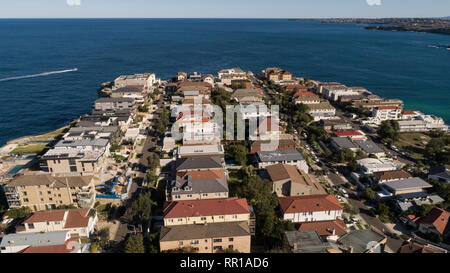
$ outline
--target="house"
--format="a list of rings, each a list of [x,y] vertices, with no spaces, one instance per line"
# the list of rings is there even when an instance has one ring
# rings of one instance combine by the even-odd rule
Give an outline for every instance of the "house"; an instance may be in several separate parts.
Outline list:
[[[182,201],[169,201],[164,204],[164,226],[187,225],[218,223],[229,222],[237,222],[246,221],[249,225],[250,217],[250,209],[245,198],[238,199],[240,198],[232,197],[234,198],[218,199],[188,200]]]
[[[326,131],[333,136],[338,137],[350,138],[352,140],[366,140],[367,138],[364,133],[358,130],[338,130],[334,131]]]
[[[325,191],[317,180],[303,171],[298,170],[296,166],[284,164],[278,164],[274,165],[266,166],[266,170],[269,176],[273,183],[273,191],[279,196],[295,196],[310,195],[325,194]]]
[[[114,88],[119,88],[129,86],[142,86],[148,88],[152,86],[156,83],[159,82],[156,78],[156,75],[153,73],[142,73],[144,74],[126,75],[122,75],[120,76],[114,80]]]
[[[308,91],[308,87],[303,85],[297,84],[294,84],[290,85],[284,86],[284,89],[288,92],[294,92],[292,91],[301,92],[306,92]],[[294,96],[295,98],[295,95]]]
[[[386,171],[397,170],[398,166],[391,161],[386,159],[384,159],[364,158],[366,159],[361,159],[356,161],[358,165],[362,170],[363,173],[368,174],[372,174],[376,172]]]
[[[297,150],[281,150],[279,151],[259,151],[255,154],[257,162],[257,167],[261,169],[271,165],[280,164],[287,164],[296,166],[300,170],[302,170],[307,173],[309,169],[305,159],[303,157]]]
[[[117,126],[95,126],[91,127],[71,127],[67,133],[63,136],[63,140],[70,136],[70,134],[74,134],[75,138],[72,139],[76,140],[74,139],[93,138],[106,138],[112,140],[116,140],[119,136],[119,127]],[[76,135],[83,135],[90,136],[88,137],[76,137]],[[95,137],[90,137],[91,135]]]
[[[345,137],[332,137],[330,143],[332,148],[336,150],[340,150],[346,148],[351,150],[355,152],[359,149],[358,148],[352,141]]]
[[[69,231],[71,237],[89,237],[94,232],[94,228],[97,224],[98,220],[97,214],[95,209],[87,208],[82,209],[60,210],[41,211],[35,212],[25,219],[21,224],[19,228],[15,228],[17,233],[31,233],[44,232],[65,231]]]
[[[262,91],[255,89],[238,89],[234,91],[232,95],[232,99],[236,100],[238,102],[244,102],[248,103],[253,102],[263,102],[262,95]]]
[[[352,108],[359,109],[367,109],[371,111],[376,108],[382,106],[388,106],[403,107],[403,101],[396,99],[383,99],[377,96],[369,96],[369,97],[352,101]]]
[[[215,81],[215,77],[213,75],[209,74],[205,75],[204,74],[201,78],[201,81],[208,83],[213,86],[214,86],[215,82],[213,81]]]
[[[136,104],[142,104],[145,102],[144,95],[145,91],[144,90],[144,86],[125,86],[127,87],[123,87],[112,90],[111,97],[115,98],[124,97],[128,98],[132,98],[134,99]]]
[[[448,237],[450,229],[448,223],[450,212],[440,208],[433,208],[425,217],[421,218],[418,222],[419,227],[419,231],[423,233],[432,233],[440,235],[444,237]]]
[[[117,125],[117,119],[118,118],[109,116],[103,115],[83,115],[75,125],[77,127],[84,127],[101,126],[105,126],[103,127]]]
[[[190,146],[182,146],[178,147],[178,155],[177,153],[178,158],[186,158],[191,157],[189,158],[198,157],[209,157],[218,156],[222,158],[224,158],[224,147],[221,145],[194,145]]]
[[[379,121],[392,120],[400,120],[402,117],[402,108],[398,106],[377,106],[373,111],[373,115],[372,113],[373,118],[374,118]]]
[[[224,75],[229,75],[242,76],[246,76],[246,72],[245,72],[240,68],[232,68],[230,69],[223,69],[218,72],[218,78],[221,79],[222,79]]]
[[[267,79],[270,81],[276,82],[283,81],[291,81],[292,79],[292,73],[289,72],[280,68],[274,67],[270,68],[266,68],[264,71],[266,79]]]
[[[218,179],[227,178],[227,174],[225,169],[216,169],[214,170],[204,170],[198,171],[194,170],[180,171],[176,173],[176,176],[182,179],[187,179],[187,177],[191,177],[193,180],[210,179]]]
[[[331,82],[327,83],[317,83],[316,86],[316,93],[321,94],[323,94],[324,88],[331,86],[342,86],[342,84],[340,83],[334,82]]]
[[[316,230],[306,230],[304,231],[285,231],[283,235],[283,240],[282,247],[285,253],[342,253],[342,252],[337,245],[323,240]]]
[[[272,116],[267,116],[260,122],[257,128],[257,131],[252,133],[250,136],[251,139],[269,140],[270,139],[278,139],[278,137],[282,131],[282,129],[280,126],[280,121],[278,117]]]
[[[250,152],[250,154],[253,154],[259,151],[266,150],[264,151],[269,151],[290,150],[295,150],[297,146],[295,142],[291,139],[278,139],[278,141],[270,140],[256,140],[251,143]]]
[[[328,241],[336,241],[340,235],[341,236],[347,232],[347,227],[343,220],[339,219],[336,220],[308,222],[301,223],[298,229],[300,231],[316,231],[318,235]]]
[[[348,96],[359,95],[360,93],[349,88],[344,85],[331,85],[323,87],[322,91],[322,95],[326,98],[331,101],[338,101],[340,96]]]
[[[432,186],[420,178],[416,177],[411,177],[413,178],[410,178],[385,182],[381,185],[381,187],[394,195],[398,195],[402,194],[413,193],[424,192],[426,188],[431,188]]]
[[[195,170],[209,170],[222,169],[223,167],[222,159],[218,156],[213,156],[215,157],[206,157],[184,158],[177,158],[175,163],[176,171]]]
[[[177,81],[183,81],[187,79],[187,73],[185,72],[178,72],[177,75]]]
[[[405,244],[399,249],[399,253],[405,253],[409,254],[416,253],[448,253],[448,251],[430,244],[424,244],[414,241],[410,241]]]
[[[9,183],[5,184],[3,189],[10,208],[16,208],[26,206],[35,211],[50,209],[54,209],[58,206],[63,205],[73,205],[78,207],[87,208],[93,206],[95,199],[94,187],[96,178],[93,176],[53,176],[49,174],[26,174],[14,178]]]
[[[444,166],[432,166],[429,171],[428,176],[429,179],[433,179],[441,182],[445,182],[449,183],[450,181],[450,170]]]
[[[327,194],[322,194],[320,195],[292,196],[290,197],[278,197],[282,215],[282,219],[291,221],[294,223],[315,222],[322,221],[333,221],[342,218],[343,208],[333,195]]]
[[[385,157],[385,151],[375,143],[373,141],[369,140],[354,140],[354,142],[362,151],[368,155],[372,154],[373,155],[377,156],[378,158]]]
[[[383,253],[387,241],[387,237],[383,234],[372,227],[371,229],[359,230],[354,230],[344,235],[338,239],[338,243],[342,245],[342,247],[347,248],[349,253]]]
[[[379,183],[383,183],[389,181],[405,179],[412,178],[412,175],[407,172],[403,170],[392,170],[390,171],[386,171],[374,172],[373,175],[374,182]]]
[[[107,111],[108,110],[134,110],[135,106],[135,102],[133,98],[120,98],[104,97],[96,100],[94,106],[95,110]]]
[[[293,102],[296,104],[301,104],[299,103],[306,104],[319,104],[321,101],[319,97],[313,93],[311,92],[298,92],[294,94],[293,98]]]
[[[249,80],[241,79],[237,79],[235,80],[231,80],[231,88],[236,89],[251,89],[253,86],[252,82]]]
[[[231,248],[241,253],[250,253],[251,241],[251,235],[247,221],[241,221],[239,222],[231,222],[213,223],[194,225],[187,225],[165,226],[161,228],[160,235],[160,250],[162,251],[179,249],[187,246],[197,253],[219,253]]]
[[[81,243],[80,239],[76,237],[71,237],[69,231],[65,230],[66,231],[60,231],[40,233],[24,233],[8,234],[4,236],[0,244],[0,253],[81,253],[87,251],[87,246]]]
[[[192,81],[201,81],[202,77],[202,74],[197,72],[192,72],[194,73],[189,73],[188,79]]]
[[[415,110],[403,110],[402,112],[401,119],[405,120],[409,120],[413,119],[419,115],[420,115],[420,112]]]
[[[336,119],[328,120],[322,120],[321,119],[320,124],[324,129],[325,130],[337,131],[340,130],[348,130],[352,129],[352,125],[348,122],[340,118]]]
[[[228,198],[228,186],[226,178],[198,178],[194,179],[192,176],[186,175],[188,176],[184,178],[178,177],[176,179],[169,182],[166,187],[166,197],[167,201],[193,200],[206,199]],[[196,174],[202,172],[208,172],[206,171],[201,171]]]
[[[394,202],[398,211],[401,212],[407,212],[418,208],[425,204],[429,205],[442,203],[444,200],[439,196],[435,194],[429,194],[425,192],[416,192],[418,193],[413,193],[401,194],[396,196],[396,200]]]
[[[313,117],[315,121],[317,121],[325,119],[334,119],[336,115],[336,109],[327,101],[318,103],[311,104],[307,104],[308,109],[307,112],[309,114]]]
[[[414,118],[409,120],[398,120],[399,128],[399,132],[426,132],[434,130],[440,130],[448,133],[448,125],[446,125],[443,119],[439,117],[432,115],[425,115],[421,114]]]

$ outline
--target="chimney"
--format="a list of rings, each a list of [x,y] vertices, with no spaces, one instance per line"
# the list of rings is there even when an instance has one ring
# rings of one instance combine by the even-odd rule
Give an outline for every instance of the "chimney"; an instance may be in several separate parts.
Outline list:
[[[348,251],[349,253],[353,253],[354,249],[352,246],[349,246]]]

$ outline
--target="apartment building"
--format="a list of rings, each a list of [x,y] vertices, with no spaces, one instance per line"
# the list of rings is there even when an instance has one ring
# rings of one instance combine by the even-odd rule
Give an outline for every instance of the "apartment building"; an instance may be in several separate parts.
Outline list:
[[[388,106],[403,107],[403,101],[396,99],[385,99],[375,96],[371,97],[357,100],[353,100],[352,103],[352,107],[356,109],[367,109],[371,111],[372,111],[376,108],[382,106]]]
[[[129,98],[119,97],[115,98],[109,97],[102,97],[104,98],[100,98],[95,101],[94,109],[98,111],[105,111],[126,110],[131,110],[131,111],[135,109],[135,102],[133,98]]]
[[[90,150],[86,147],[80,148],[69,148],[61,147],[59,148],[55,148],[48,151],[40,158],[41,170],[56,174],[72,173],[91,174],[102,172],[103,162],[109,151],[104,149],[100,150]]]
[[[177,157],[179,158],[198,157],[205,157],[218,156],[222,158],[224,158],[224,147],[221,145],[194,145],[190,146],[179,146],[178,149]]]
[[[378,106],[380,107],[376,107],[373,111],[373,118],[381,122],[381,121],[390,120],[400,120],[402,117],[402,108],[397,106]]]
[[[166,202],[164,206],[164,226],[189,225],[204,224],[230,222],[237,222],[246,221],[249,225],[250,217],[250,210],[246,199],[233,197],[234,198],[218,199],[192,200]]]
[[[270,151],[291,150],[295,150],[297,146],[295,142],[291,139],[279,139],[277,140],[257,140],[252,142],[250,148],[250,154],[253,154],[259,151]]]
[[[448,133],[449,126],[445,124],[444,120],[441,118],[436,116],[420,114],[412,119],[408,120],[398,120],[399,128],[399,132],[427,132],[433,130],[441,130]]]
[[[142,73],[144,74],[126,75],[122,75],[115,79],[114,82],[114,86],[115,88],[119,88],[129,86],[142,86],[147,88],[153,86],[154,84],[160,82],[156,79],[156,75],[153,73]]]
[[[307,112],[309,114],[313,117],[315,121],[317,121],[336,118],[336,110],[328,101],[324,101],[319,103],[307,104],[308,109]]]
[[[298,92],[293,95],[293,102],[296,104],[319,104],[321,101],[319,97],[313,93],[311,92]]]
[[[55,176],[48,174],[25,174],[15,178],[8,183],[4,185],[4,191],[9,207],[16,208],[26,206],[35,211],[54,209],[58,206],[63,205],[73,205],[77,207],[85,208],[93,206],[95,199],[95,182],[97,178],[94,176]]]
[[[194,178],[188,175],[184,178],[178,177],[174,180],[167,183],[166,190],[166,200],[169,201],[174,200],[172,201],[192,200],[209,199],[228,198],[228,184],[226,178],[208,178],[208,171],[198,171],[196,175],[202,178]],[[201,177],[200,172],[204,172],[206,177]]]
[[[267,166],[279,164],[286,164],[295,166],[299,169],[307,173],[309,169],[305,159],[303,157],[297,150],[281,150],[279,151],[259,151],[255,154],[257,162],[257,167],[261,169],[266,168]]]

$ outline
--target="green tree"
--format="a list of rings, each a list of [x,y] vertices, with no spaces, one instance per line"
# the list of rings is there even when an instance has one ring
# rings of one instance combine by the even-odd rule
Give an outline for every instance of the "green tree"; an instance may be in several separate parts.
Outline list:
[[[21,207],[19,208],[14,208],[10,209],[5,213],[8,217],[12,219],[23,218],[31,214],[32,212],[32,210],[28,207]]]
[[[126,242],[125,245],[125,253],[145,253],[145,249],[143,237],[141,233],[138,233],[134,235],[129,237]]]
[[[395,120],[387,120],[382,122],[377,132],[378,136],[392,143],[398,140],[399,138],[399,125],[397,121]]]
[[[228,159],[232,159],[242,166],[246,166],[247,164],[247,158],[248,150],[246,146],[242,145],[229,145],[225,146],[225,157]]]
[[[370,200],[374,200],[375,198],[375,192],[374,190],[370,188],[366,188],[363,193],[363,195],[366,199]]]
[[[151,193],[152,192],[148,191],[147,192],[140,194],[138,198],[134,200],[127,212],[125,217],[129,220],[131,220],[135,217],[139,217],[138,218],[140,221],[145,222],[149,220],[150,219],[151,211],[153,206],[157,203],[151,199]]]
[[[97,233],[97,237],[99,242],[103,249],[106,245],[107,245],[109,241],[110,233],[109,228],[101,228]]]
[[[344,148],[340,150],[339,150],[333,154],[332,155],[332,160],[335,162],[341,163],[350,162],[354,160],[355,159],[353,151],[352,151],[348,148]]]
[[[384,217],[388,215],[389,211],[389,206],[382,202],[380,203],[379,203],[376,209],[378,215]]]
[[[450,137],[446,136],[445,137],[435,138],[431,139],[425,148],[424,153],[425,158],[429,160],[432,164],[442,165],[447,164],[449,164],[450,160],[450,148],[448,147],[450,144]]]

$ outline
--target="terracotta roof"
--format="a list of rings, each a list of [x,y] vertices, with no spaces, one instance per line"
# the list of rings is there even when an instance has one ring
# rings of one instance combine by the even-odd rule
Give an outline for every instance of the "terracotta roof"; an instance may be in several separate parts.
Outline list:
[[[380,106],[376,108],[379,110],[395,110],[401,108],[397,106]]]
[[[289,213],[310,212],[319,211],[338,210],[342,210],[342,206],[340,204],[333,195],[327,195],[325,194],[323,195],[296,196],[294,197],[278,197],[281,209],[285,213]]]
[[[66,211],[66,210],[53,210],[48,211],[41,211],[35,212],[24,221],[23,223],[35,223],[39,222],[56,221],[62,221],[64,218]]]
[[[346,233],[346,226],[343,220],[337,219],[339,220],[327,221],[310,222],[302,223],[300,226],[298,230],[301,231],[312,230],[316,230],[317,233],[321,236],[329,236],[333,235],[332,232],[333,228],[335,231],[335,235],[339,236]]]
[[[399,253],[444,253],[444,251],[436,248],[431,245],[424,245],[417,242],[408,242],[408,243],[404,245],[400,248]]]
[[[315,178],[309,175],[302,170],[298,170],[296,166],[292,165],[284,164],[276,164],[265,167],[272,181],[277,181],[281,180],[290,179],[293,183],[297,183],[301,184],[306,185],[312,188],[316,194],[324,194],[326,193],[322,187]]]
[[[76,237],[68,239],[64,244],[59,245],[41,246],[31,246],[22,251],[21,253],[70,253],[75,249],[70,249],[69,244],[70,243],[74,243],[79,242],[79,238],[77,237]]]
[[[90,217],[89,214],[90,208],[85,208],[87,209],[70,210],[69,209],[68,214],[64,228],[72,228],[87,227],[89,222]]]
[[[51,185],[55,187],[67,187],[67,183],[71,187],[76,187],[87,186],[91,183],[94,176],[91,175],[87,176],[53,176],[49,174],[26,174],[17,177],[10,182],[7,186],[26,186],[47,185]]]
[[[176,176],[181,178],[182,179],[186,179],[187,176],[191,176],[193,180],[206,179],[216,179],[225,178],[225,174],[224,170],[203,170],[201,171],[181,171],[177,172]]]
[[[392,180],[396,180],[410,178],[413,176],[409,174],[409,173],[403,170],[391,170],[393,171],[388,171],[374,172],[374,176],[377,180],[381,181]]]
[[[420,219],[419,223],[433,225],[439,233],[444,234],[446,230],[448,227],[448,222],[450,214],[449,212],[440,208],[434,208],[428,213],[429,214],[421,219]]]
[[[416,111],[414,110],[403,110],[402,113],[402,115],[415,115],[416,113]]]
[[[229,198],[225,199],[198,200],[182,201],[176,201],[166,202],[164,206],[164,218],[172,218],[189,217],[204,216],[223,215],[240,214],[244,214],[249,213],[249,207],[245,198],[240,199],[236,198]]]
[[[293,96],[294,98],[299,97],[317,97],[317,98],[319,97],[315,94],[311,92],[296,92]]]
[[[338,131],[328,131],[326,132],[331,133],[337,136],[338,137],[353,136],[362,135],[359,131],[355,130],[342,130]]]

